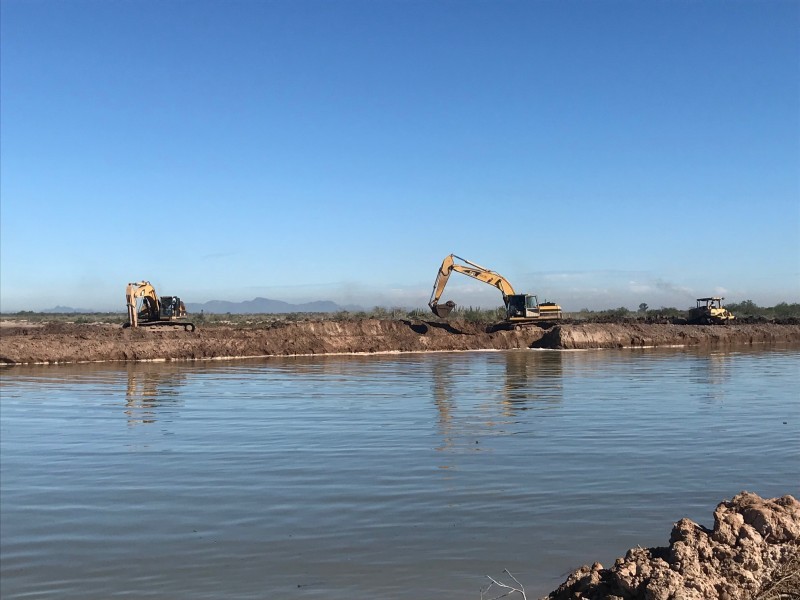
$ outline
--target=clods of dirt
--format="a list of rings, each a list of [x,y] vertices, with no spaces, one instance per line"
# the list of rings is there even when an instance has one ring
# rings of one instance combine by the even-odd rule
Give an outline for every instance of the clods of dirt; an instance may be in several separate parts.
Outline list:
[[[754,493],[742,492],[730,501],[719,504],[714,513],[714,528],[709,530],[684,517],[674,525],[668,547],[631,549],[608,570],[598,563],[578,569],[555,591],[547,596],[548,600],[784,600],[800,598],[800,502],[790,495],[772,499],[763,499]]]

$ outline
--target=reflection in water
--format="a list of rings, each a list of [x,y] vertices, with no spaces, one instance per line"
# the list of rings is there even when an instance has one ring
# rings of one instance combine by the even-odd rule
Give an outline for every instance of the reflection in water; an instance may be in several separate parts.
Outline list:
[[[150,424],[155,423],[160,412],[173,413],[175,408],[182,404],[180,387],[184,385],[186,377],[186,369],[166,368],[162,365],[130,365],[127,370],[126,408],[125,413],[128,417],[128,424],[132,426],[139,424]]]
[[[505,409],[504,414],[511,417],[516,411],[540,408],[554,408],[563,402],[563,380],[562,351],[525,351],[505,352],[505,379],[503,403]]]
[[[531,409],[549,409],[559,407],[563,401],[563,352],[521,350],[498,353],[458,356],[431,356],[430,382],[431,396],[438,415],[438,429],[442,440],[437,451],[467,450],[481,452],[480,437],[500,435],[510,427],[509,423],[517,421],[519,412]]]
[[[453,447],[453,434],[452,425],[453,413],[455,406],[453,400],[453,369],[451,363],[441,360],[436,360],[433,364],[432,383],[433,400],[438,412],[438,422],[443,441],[441,446],[436,450],[445,450]]]
[[[514,572],[533,598],[555,589],[565,572],[589,560],[610,561],[634,545],[657,546],[676,517],[706,519],[714,504],[747,488],[767,497],[798,493],[800,353],[745,350],[709,356],[708,349],[643,349],[575,352],[528,351],[258,359],[224,362],[13,367],[0,372],[0,431],[2,551],[0,570],[3,597],[77,599],[121,596],[207,599],[271,597],[338,600],[366,597],[475,597],[483,573]],[[708,402],[709,393],[724,393],[724,402]]]
[[[724,352],[710,352],[710,353],[697,356],[697,360],[692,363],[690,372],[692,381],[696,383],[701,384],[707,400],[711,402],[723,401],[725,398],[725,383],[730,379],[729,367],[728,362],[730,358],[730,353]]]

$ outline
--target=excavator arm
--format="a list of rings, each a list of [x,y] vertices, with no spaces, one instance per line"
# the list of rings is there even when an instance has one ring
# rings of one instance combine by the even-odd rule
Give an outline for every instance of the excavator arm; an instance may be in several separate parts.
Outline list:
[[[146,307],[150,314],[157,317],[160,311],[160,302],[155,290],[151,284],[147,281],[128,283],[126,290],[126,297],[129,323],[131,327],[138,327],[138,314],[136,304],[137,299],[142,298]]]
[[[451,253],[444,259],[435,280],[431,297],[428,304],[434,314],[442,318],[446,318],[456,305],[451,301],[442,304],[438,303],[453,270],[498,288],[502,292],[504,304],[507,304],[507,296],[515,294],[513,287],[504,277],[495,272]],[[456,260],[460,261],[465,264],[456,263]]]

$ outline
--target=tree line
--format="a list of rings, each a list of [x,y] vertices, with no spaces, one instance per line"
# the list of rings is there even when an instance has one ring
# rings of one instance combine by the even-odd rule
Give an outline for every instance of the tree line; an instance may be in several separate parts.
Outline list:
[[[272,324],[278,322],[293,322],[307,320],[351,320],[374,319],[395,320],[400,319],[429,320],[437,318],[426,308],[409,309],[400,307],[389,308],[376,306],[370,310],[349,312],[345,311],[330,313],[290,313],[269,315],[243,314],[212,314],[192,315],[194,321],[208,325],[219,324],[232,324],[246,326]],[[632,319],[641,320],[680,319],[688,317],[688,310],[671,307],[650,308],[646,303],[642,303],[634,310],[624,307],[601,310],[582,309],[576,312],[564,312],[564,319],[585,320],[597,320]],[[770,307],[763,307],[750,300],[723,305],[739,319],[751,319],[775,321],[783,321],[789,319],[800,319],[800,303],[783,302]],[[122,313],[43,313],[31,311],[21,311],[14,313],[3,313],[4,318],[18,319],[22,318],[30,322],[112,323],[123,323],[128,317]],[[450,315],[450,319],[470,322],[491,323],[501,321],[506,317],[503,307],[488,309],[469,306],[457,306]]]
[[[738,303],[730,303],[722,305],[736,317],[742,319],[752,318],[770,320],[781,320],[795,318],[800,318],[800,303],[792,303],[782,302],[770,307],[763,307],[750,300],[745,300]],[[663,307],[656,309],[652,309],[645,303],[641,303],[636,311],[623,307],[613,309],[594,311],[584,308],[576,314],[581,318],[604,318],[608,317],[625,318],[634,318],[638,317],[651,318],[687,318],[690,309],[680,309],[673,307]]]

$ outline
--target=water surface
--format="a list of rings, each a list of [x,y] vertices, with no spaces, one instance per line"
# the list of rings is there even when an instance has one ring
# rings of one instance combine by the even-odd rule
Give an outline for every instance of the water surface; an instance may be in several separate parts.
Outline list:
[[[264,359],[223,363],[150,363],[125,366],[92,365],[7,368],[0,372],[0,590],[4,598],[433,598],[480,598],[479,588],[508,568],[525,585],[531,599],[555,588],[572,568],[598,560],[608,565],[632,546],[667,545],[671,524],[684,515],[710,526],[715,504],[745,489],[769,497],[798,492],[800,481],[800,350],[734,351],[653,350],[632,351],[517,351]]]

